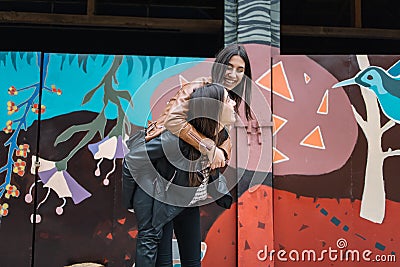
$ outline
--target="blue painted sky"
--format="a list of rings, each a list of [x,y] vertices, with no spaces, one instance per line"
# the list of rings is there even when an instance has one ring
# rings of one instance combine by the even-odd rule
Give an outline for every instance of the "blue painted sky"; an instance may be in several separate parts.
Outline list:
[[[85,110],[99,113],[103,105],[102,99],[104,91],[101,87],[87,104],[81,105],[84,95],[98,85],[112,64],[114,55],[94,55],[88,58],[85,73],[79,64],[77,54],[72,61],[66,60],[62,63],[63,56],[68,54],[51,54],[49,63],[48,74],[43,85],[50,87],[54,84],[62,90],[62,96],[43,90],[42,104],[46,105],[46,112],[42,115],[42,119],[48,119],[71,112]],[[150,112],[150,98],[154,90],[164,79],[183,71],[204,60],[202,58],[127,56],[132,58],[133,66],[132,71],[128,75],[128,63],[125,56],[116,76],[118,83],[113,85],[116,90],[128,90],[134,98],[135,116],[129,117],[132,123],[143,126]],[[27,99],[32,94],[32,89],[19,92],[17,96],[10,96],[7,89],[13,84],[17,89],[39,82],[39,70],[36,57],[28,64],[26,52],[22,57],[9,54],[0,65],[0,105],[3,111],[0,116],[0,125],[3,129],[7,120],[12,119],[17,119],[22,116],[21,111],[12,115],[7,115],[7,101],[11,100],[17,104]],[[118,112],[114,104],[108,104],[106,111],[106,117],[110,119],[116,118]],[[27,123],[28,128],[37,117],[33,112],[29,112]],[[127,101],[121,100],[125,110],[129,106]],[[154,62],[151,74],[149,64]],[[12,63],[11,57],[14,57],[15,67]],[[163,69],[160,63],[162,60],[165,64]],[[103,64],[105,57],[109,57],[107,61]],[[141,88],[140,92],[136,91]]]

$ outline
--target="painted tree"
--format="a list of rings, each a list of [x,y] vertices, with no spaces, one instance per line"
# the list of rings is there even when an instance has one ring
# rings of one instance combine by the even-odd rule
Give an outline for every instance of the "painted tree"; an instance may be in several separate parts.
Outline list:
[[[32,157],[32,161],[41,161],[41,165],[37,170],[41,181],[48,191],[45,197],[39,204],[38,208],[48,197],[52,189],[64,203],[56,208],[56,213],[61,216],[67,198],[71,198],[76,205],[92,195],[91,193],[81,186],[78,179],[73,178],[68,171],[68,162],[82,149],[86,146],[92,154],[94,160],[98,161],[94,176],[102,176],[100,165],[105,159],[113,161],[113,168],[107,172],[102,181],[104,186],[108,186],[110,182],[109,177],[116,169],[118,159],[122,159],[128,150],[124,142],[127,137],[125,133],[130,132],[131,124],[126,118],[124,102],[133,110],[133,98],[132,94],[137,88],[128,87],[126,81],[130,79],[146,79],[154,74],[158,69],[162,69],[178,63],[179,58],[121,55],[75,54],[51,54],[52,62],[49,69],[53,72],[53,76],[58,76],[77,79],[91,80],[95,87],[88,88],[78,83],[79,88],[71,80],[63,81],[68,87],[70,98],[64,101],[69,101],[70,105],[66,112],[89,110],[96,112],[96,118],[84,124],[76,124],[71,126],[58,135],[54,143],[55,148],[62,143],[66,143],[79,133],[83,134],[78,143],[71,148],[62,159],[58,160]],[[32,201],[32,187],[24,200],[28,202]],[[80,105],[77,105],[76,96],[78,92],[83,95]],[[90,143],[98,136],[100,137],[100,142]],[[111,126],[110,131],[106,127],[109,121]],[[40,216],[36,217],[36,222],[41,221]],[[64,71],[71,75],[62,76]],[[88,76],[82,76],[79,70]],[[93,72],[98,72],[93,79]],[[115,123],[110,121],[115,116]],[[143,112],[135,115],[140,116]]]
[[[16,185],[12,185],[12,174],[24,177],[27,164],[25,160],[30,152],[30,145],[27,143],[19,143],[18,138],[22,130],[27,130],[33,120],[39,119],[41,114],[45,113],[46,109],[45,105],[41,103],[41,92],[49,92],[61,95],[62,91],[53,84],[49,86],[44,81],[46,80],[49,61],[48,55],[43,56],[38,52],[0,52],[0,60],[6,68],[8,62],[12,64],[14,70],[17,74],[19,69],[24,69],[26,72],[28,68],[36,74],[37,80],[31,84],[23,86],[15,86],[11,84],[8,89],[8,93],[9,97],[18,99],[16,100],[7,100],[7,115],[11,117],[6,121],[6,127],[2,129],[4,133],[10,136],[4,144],[8,149],[5,166],[0,167],[0,173],[5,172],[5,177],[3,182],[0,186],[0,198],[4,196],[7,200],[11,197],[19,197],[20,192]],[[1,208],[0,215],[2,217],[8,215],[8,203],[3,203],[0,207]],[[33,118],[29,115],[31,110],[35,115]],[[22,96],[17,97],[18,93]]]
[[[375,223],[382,223],[385,216],[385,205],[386,199],[383,169],[385,159],[389,157],[400,155],[400,149],[392,150],[392,147],[385,151],[382,149],[382,138],[383,134],[400,122],[400,91],[399,80],[396,76],[400,74],[400,60],[387,70],[377,66],[370,66],[368,57],[364,55],[358,55],[357,60],[360,71],[355,77],[335,84],[333,88],[355,84],[360,87],[366,110],[366,119],[363,118],[352,104],[352,108],[354,115],[368,143],[368,147],[364,187],[361,202],[360,216]],[[381,111],[390,120],[381,127]]]

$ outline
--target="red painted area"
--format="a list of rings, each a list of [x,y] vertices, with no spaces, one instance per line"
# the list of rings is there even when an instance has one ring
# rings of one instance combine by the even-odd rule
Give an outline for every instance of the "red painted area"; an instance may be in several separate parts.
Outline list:
[[[338,200],[325,198],[315,200],[309,197],[301,197],[297,198],[295,194],[285,191],[274,189],[268,186],[261,186],[254,192],[247,191],[239,199],[237,204],[238,214],[238,267],[273,266],[277,267],[294,266],[344,266],[348,267],[359,266],[399,266],[394,262],[379,263],[362,261],[362,253],[366,250],[371,250],[370,260],[374,259],[375,255],[387,255],[398,252],[400,244],[397,238],[400,236],[399,217],[394,215],[400,213],[400,204],[392,201],[387,201],[387,215],[383,224],[375,224],[363,219],[359,215],[360,200],[352,202],[347,199]],[[229,210],[225,211],[216,221],[209,231],[205,241],[208,246],[207,252],[203,262],[203,266],[211,266],[230,267],[235,266],[235,248],[231,248],[235,241],[235,230],[233,224],[236,205]],[[353,251],[357,250],[360,256],[360,261],[350,260],[346,261],[339,253],[345,253],[346,249],[339,249],[337,243],[340,238],[347,241],[347,249]],[[260,250],[265,250],[266,246],[268,252],[282,250],[286,251],[286,262],[276,259],[276,251],[274,257],[263,260],[258,259],[257,254]],[[301,260],[301,255],[304,250],[314,250],[317,256],[315,260]],[[321,259],[321,250],[330,250],[337,250],[335,255],[332,251],[332,258],[337,255],[337,260],[331,260],[326,253]],[[300,257],[298,261],[290,260],[288,254],[295,250],[299,252]],[[261,252],[260,256],[265,256]]]
[[[238,203],[238,259],[239,263],[238,266],[259,266],[260,262],[257,258],[257,252],[266,245],[273,247],[273,230],[274,221],[273,223],[272,196],[272,188],[267,186],[261,186],[253,192],[247,191],[239,198]]]
[[[202,262],[202,267],[212,267],[216,266],[223,267],[227,267],[236,266],[236,224],[235,226],[236,218],[236,204],[233,204],[230,209],[221,214],[214,223],[210,229],[206,237],[205,241],[207,245],[207,250],[204,258]]]
[[[296,195],[292,193],[274,189],[274,228],[275,250],[283,249],[288,252],[292,250],[297,250],[301,252],[307,249],[316,250],[318,257],[323,249],[327,250],[331,249],[338,250],[338,259],[334,261],[329,259],[326,254],[324,260],[295,262],[291,261],[284,262],[280,261],[276,261],[275,266],[321,266],[322,262],[324,266],[398,266],[398,263],[375,263],[363,261],[350,261],[340,260],[340,253],[346,249],[339,249],[337,243],[339,239],[344,239],[347,243],[347,249],[352,250],[358,250],[360,254],[365,250],[372,250],[371,259],[378,255],[388,255],[394,252],[398,253],[400,244],[398,238],[400,236],[399,223],[399,217],[394,215],[399,213],[400,209],[399,203],[387,201],[387,215],[383,224],[374,224],[364,219],[359,216],[360,204],[359,200],[352,202],[348,199],[342,199],[338,200],[334,199],[321,198],[314,201],[314,198],[306,197],[296,198]],[[386,247],[383,251],[375,247],[378,243]],[[266,266],[260,263],[252,266]]]
[[[136,238],[138,233],[138,230],[131,230],[129,232],[128,230],[128,234],[133,238]]]
[[[118,222],[119,223],[122,225],[125,224],[126,220],[126,218],[121,218],[123,219],[119,219]]]

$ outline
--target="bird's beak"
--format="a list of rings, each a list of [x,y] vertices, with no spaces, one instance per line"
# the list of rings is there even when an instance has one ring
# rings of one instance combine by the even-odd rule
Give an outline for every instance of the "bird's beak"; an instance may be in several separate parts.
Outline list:
[[[350,85],[357,84],[355,80],[355,78],[351,78],[351,79],[344,80],[333,85],[332,88],[336,88]]]

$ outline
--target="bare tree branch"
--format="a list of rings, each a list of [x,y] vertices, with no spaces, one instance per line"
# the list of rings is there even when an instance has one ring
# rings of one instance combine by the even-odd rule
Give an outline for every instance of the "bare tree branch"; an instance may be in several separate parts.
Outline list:
[[[362,117],[357,111],[353,105],[351,105],[353,112],[355,116],[357,122],[362,130],[363,130],[364,134],[366,133],[366,126],[367,126],[366,122]]]
[[[383,153],[383,157],[386,158],[392,156],[399,156],[400,154],[400,149],[396,150],[391,151],[393,150],[390,148],[389,147],[388,151],[387,151]]]
[[[392,120],[389,120],[381,129],[382,134],[394,126],[395,126],[396,123]]]

